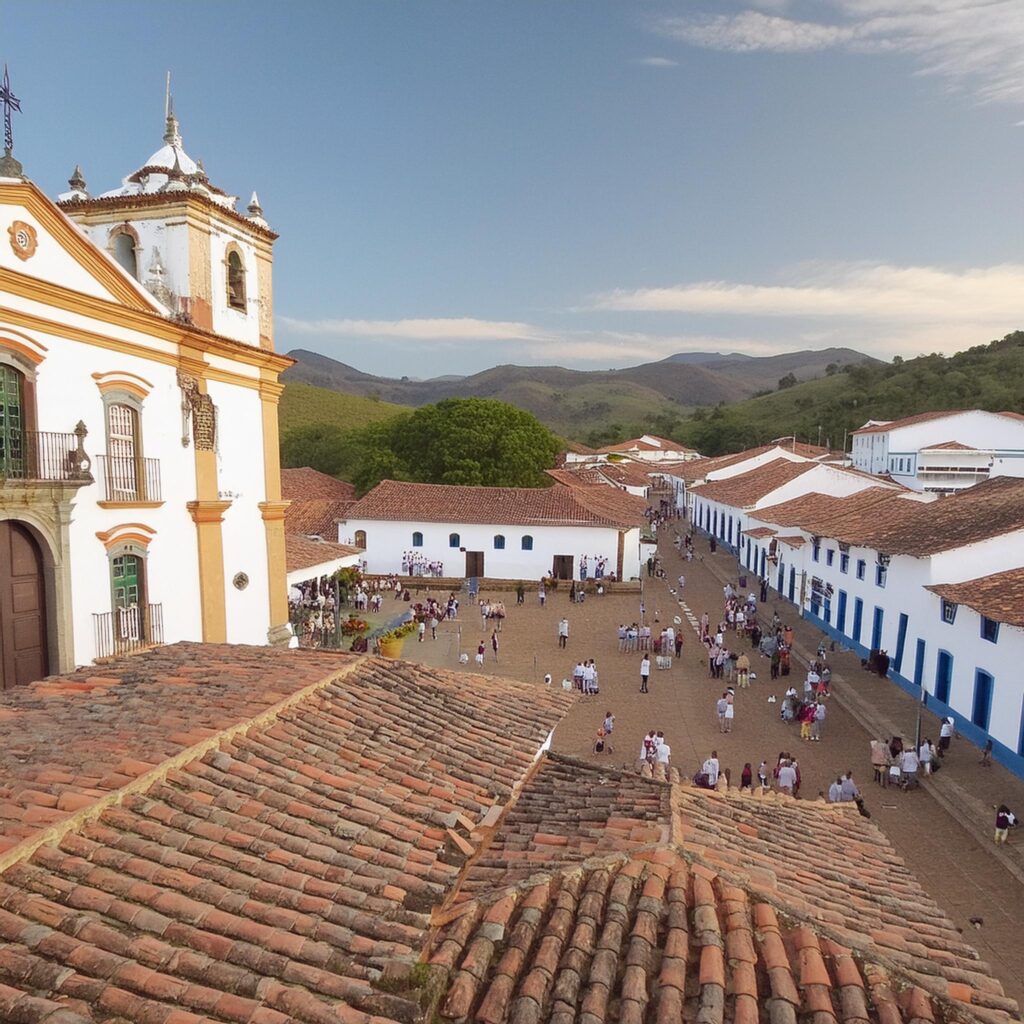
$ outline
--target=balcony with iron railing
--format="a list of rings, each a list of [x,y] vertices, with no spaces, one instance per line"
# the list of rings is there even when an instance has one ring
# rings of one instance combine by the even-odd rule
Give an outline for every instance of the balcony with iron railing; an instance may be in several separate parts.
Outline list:
[[[103,497],[99,500],[101,505],[158,505],[162,503],[160,464],[158,459],[102,455],[97,457]]]
[[[94,638],[96,658],[107,658],[163,643],[162,604],[135,605],[115,609],[111,612],[93,614]]]
[[[66,484],[80,486],[94,482],[90,471],[91,461],[82,446],[87,432],[83,422],[79,422],[75,430],[69,433],[23,430],[6,434],[0,449],[0,483],[5,485]]]

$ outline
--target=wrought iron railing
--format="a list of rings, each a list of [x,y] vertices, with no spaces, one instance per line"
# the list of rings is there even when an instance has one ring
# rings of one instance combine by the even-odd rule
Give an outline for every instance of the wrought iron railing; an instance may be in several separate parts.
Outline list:
[[[96,658],[102,658],[127,653],[141,648],[164,643],[162,604],[149,604],[145,606],[136,605],[100,614],[93,614],[94,635]]]
[[[92,481],[89,458],[84,451],[83,444],[87,431],[81,421],[74,432],[68,433],[37,431],[24,431],[5,437],[5,444],[0,456],[0,477],[9,480],[88,483]]]
[[[97,456],[101,474],[104,500],[113,503],[157,502],[162,500],[161,494],[160,464],[158,459],[115,456]]]

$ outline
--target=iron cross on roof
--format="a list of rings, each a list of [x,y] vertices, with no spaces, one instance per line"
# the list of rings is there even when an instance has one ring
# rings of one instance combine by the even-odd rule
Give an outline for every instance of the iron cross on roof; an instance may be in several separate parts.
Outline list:
[[[4,118],[4,142],[5,148],[9,153],[13,148],[12,122],[11,118],[12,112],[20,112],[20,101],[13,93],[10,88],[8,68],[5,63],[2,86],[0,86],[0,102],[3,106]]]

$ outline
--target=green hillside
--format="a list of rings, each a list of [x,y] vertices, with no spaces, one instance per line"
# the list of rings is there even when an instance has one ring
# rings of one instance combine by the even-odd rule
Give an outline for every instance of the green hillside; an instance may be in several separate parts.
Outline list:
[[[359,427],[389,419],[398,414],[410,411],[409,407],[384,402],[374,398],[343,394],[308,384],[296,382],[286,384],[281,397],[279,409],[280,429],[282,436],[297,428],[313,425],[330,424],[346,428]]]
[[[868,419],[893,419],[926,411],[976,408],[1024,413],[1024,332],[1018,331],[990,344],[973,347],[949,357],[934,354],[903,361],[897,356],[892,363],[867,363],[842,367],[824,378],[788,386],[763,396],[711,409],[697,409],[690,417],[673,424],[669,435],[709,455],[735,451],[783,436],[795,435],[799,440],[842,448],[846,433],[862,426]]]

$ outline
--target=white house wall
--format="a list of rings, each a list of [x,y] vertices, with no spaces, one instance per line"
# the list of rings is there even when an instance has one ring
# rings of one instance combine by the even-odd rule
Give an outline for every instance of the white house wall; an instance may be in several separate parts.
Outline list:
[[[352,519],[339,524],[338,538],[341,543],[354,544],[356,531],[366,531],[366,547],[362,557],[370,574],[400,573],[403,552],[414,551],[426,561],[443,562],[445,576],[465,576],[466,554],[458,549],[484,552],[484,576],[500,579],[538,579],[550,573],[555,555],[573,556],[575,574],[578,579],[580,556],[586,555],[592,568],[595,556],[606,558],[606,574],[616,573],[619,531],[615,528],[551,526],[516,527],[457,523],[428,523],[360,520]],[[640,568],[640,530],[635,528],[626,532],[624,540],[623,575],[625,579],[639,578]],[[533,537],[533,551],[522,551],[521,540],[526,535]],[[423,545],[414,549],[412,541],[414,531],[423,533]],[[505,549],[494,549],[494,537],[499,534],[505,537]],[[459,533],[459,547],[450,547],[448,536]]]

